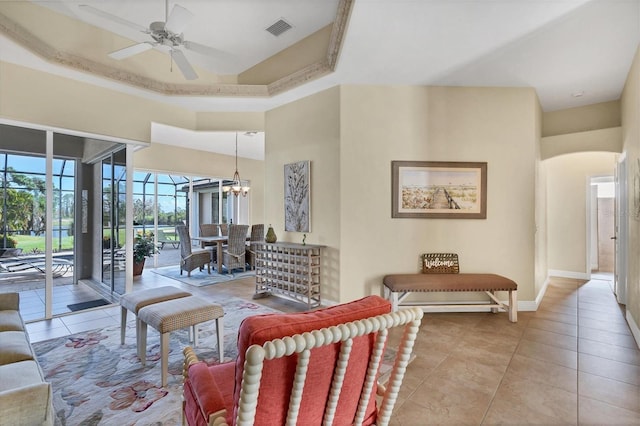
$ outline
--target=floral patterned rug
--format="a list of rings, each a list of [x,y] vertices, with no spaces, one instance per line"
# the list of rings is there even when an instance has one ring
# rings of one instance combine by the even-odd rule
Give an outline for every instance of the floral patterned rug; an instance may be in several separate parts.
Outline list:
[[[167,386],[160,387],[160,358],[159,333],[152,328],[148,327],[147,356],[147,365],[142,367],[136,354],[135,323],[130,321],[127,326],[125,345],[120,345],[120,326],[114,326],[32,344],[47,379],[52,383],[55,415],[55,424],[60,426],[75,425],[181,425],[182,348],[189,345],[187,329],[172,332],[170,338],[169,373]],[[235,359],[237,355],[236,341],[238,326],[244,317],[278,311],[238,298],[228,298],[221,302],[225,311],[224,323],[225,333],[225,360]],[[210,363],[218,362],[216,340],[215,321],[199,324],[199,345],[195,350],[199,357]]]

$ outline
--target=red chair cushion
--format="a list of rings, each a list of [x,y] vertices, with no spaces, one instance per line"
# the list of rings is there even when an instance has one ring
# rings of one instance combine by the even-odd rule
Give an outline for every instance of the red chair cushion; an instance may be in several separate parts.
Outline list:
[[[223,409],[227,409],[227,418],[233,411],[233,389],[235,370],[235,364],[231,362],[209,366],[202,361],[189,366],[188,379],[184,381],[183,391],[185,404],[184,413],[188,420],[189,425],[207,426],[209,415]]]
[[[378,296],[369,296],[352,302],[310,312],[286,314],[271,314],[248,317],[241,324],[238,336],[238,357],[236,361],[236,369],[233,418],[227,419],[235,422],[246,349],[253,344],[261,345],[270,340],[332,326],[390,312],[392,307],[388,301]],[[258,400],[255,424],[285,424],[286,416],[297,359],[296,356],[265,361]],[[321,424],[330,388],[335,361],[341,345],[335,344],[312,351],[297,424]],[[373,342],[373,336],[364,336],[354,340],[349,364],[337,408],[334,424],[352,424],[366,372],[367,363]],[[364,424],[375,423],[375,398],[371,396]]]

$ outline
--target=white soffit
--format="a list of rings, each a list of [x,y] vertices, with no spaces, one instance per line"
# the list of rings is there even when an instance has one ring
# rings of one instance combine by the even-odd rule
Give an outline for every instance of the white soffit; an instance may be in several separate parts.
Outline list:
[[[156,143],[197,150],[212,152],[235,157],[235,142],[236,132],[224,131],[195,131],[176,127],[158,123],[152,123],[151,134],[152,145]],[[264,155],[265,137],[264,132],[242,131],[238,131],[238,157],[256,160],[264,160]]]

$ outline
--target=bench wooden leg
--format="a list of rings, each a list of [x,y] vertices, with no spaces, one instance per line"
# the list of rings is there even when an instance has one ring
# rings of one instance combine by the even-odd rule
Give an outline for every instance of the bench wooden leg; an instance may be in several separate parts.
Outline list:
[[[392,311],[395,312],[398,310],[399,306],[398,294],[396,292],[392,292],[389,288],[385,287],[384,288],[385,298],[391,302],[392,306]]]
[[[491,312],[495,314],[495,313],[499,313],[497,312],[499,311],[497,307],[493,307],[495,308],[491,308]],[[492,299],[497,300],[495,297],[495,291],[490,291],[491,295],[493,295]]]
[[[509,320],[514,323],[517,322],[517,291],[515,290],[511,290],[513,291],[509,291]]]

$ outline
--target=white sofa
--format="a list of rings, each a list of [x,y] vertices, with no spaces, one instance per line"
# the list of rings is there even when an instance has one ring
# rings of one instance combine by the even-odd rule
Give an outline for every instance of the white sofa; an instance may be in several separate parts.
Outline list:
[[[45,381],[43,373],[37,361],[29,340],[23,320],[19,312],[19,293],[1,293],[0,298],[0,426],[35,425],[54,425],[51,385]]]

